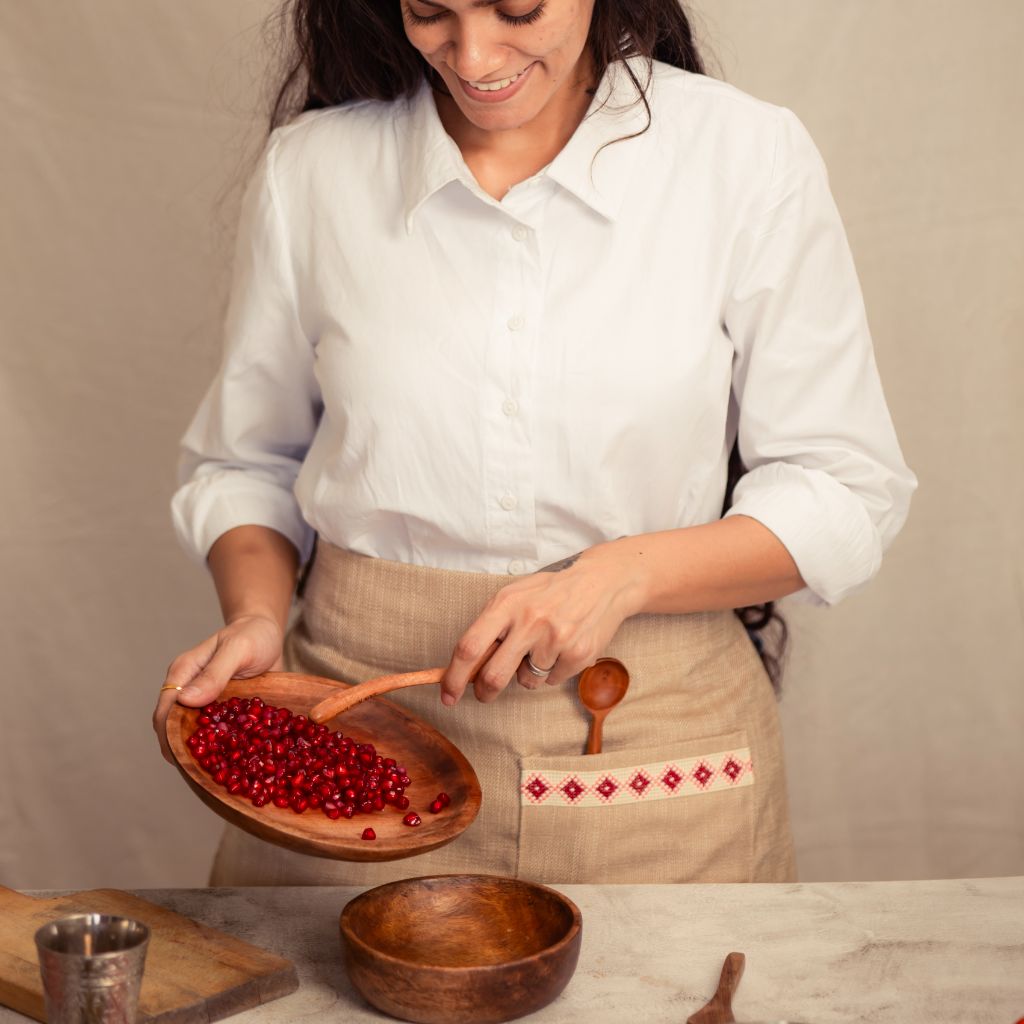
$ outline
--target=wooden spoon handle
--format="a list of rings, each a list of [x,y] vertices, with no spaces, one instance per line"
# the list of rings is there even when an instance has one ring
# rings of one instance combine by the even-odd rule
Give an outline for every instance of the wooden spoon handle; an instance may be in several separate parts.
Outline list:
[[[737,952],[731,952],[724,961],[717,990],[706,1006],[688,1018],[687,1024],[735,1024],[735,1018],[732,1011],[731,1002],[742,976],[745,964],[745,955]]]
[[[603,722],[608,711],[593,711],[592,716],[585,753],[588,755],[594,754],[598,754],[602,752],[603,733]]]
[[[395,690],[411,686],[441,683],[447,668],[432,668],[411,672],[377,677],[360,684],[346,687],[322,700],[311,709],[308,717],[319,725],[367,699]],[[471,681],[500,645],[500,641],[494,641],[472,668],[470,675]]]
[[[440,683],[445,672],[445,668],[434,668],[378,677],[357,685],[350,686],[322,700],[311,709],[308,717],[319,724],[324,722],[369,698],[406,687]]]

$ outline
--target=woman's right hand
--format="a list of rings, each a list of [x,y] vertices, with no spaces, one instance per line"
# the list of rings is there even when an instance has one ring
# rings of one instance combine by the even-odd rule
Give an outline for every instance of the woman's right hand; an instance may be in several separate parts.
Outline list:
[[[183,687],[160,692],[152,720],[164,759],[173,764],[173,758],[166,740],[165,725],[168,714],[175,702],[192,707],[200,707],[217,699],[231,678],[250,678],[266,672],[280,669],[283,646],[283,631],[279,622],[269,616],[259,615],[247,615],[238,617],[196,646],[180,654],[169,666],[165,680],[166,686]]]

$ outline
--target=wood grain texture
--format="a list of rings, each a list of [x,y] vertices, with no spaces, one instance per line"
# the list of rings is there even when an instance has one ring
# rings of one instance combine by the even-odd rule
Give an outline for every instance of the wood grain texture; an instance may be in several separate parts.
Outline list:
[[[353,899],[341,913],[340,928],[346,968],[353,984],[370,1004],[392,1016],[422,1024],[494,1024],[532,1013],[547,1005],[563,991],[576,969],[582,937],[582,916],[574,903],[554,889],[517,879],[483,875],[443,875],[403,880],[374,888]]]
[[[310,710],[309,717],[319,724],[341,714],[367,699],[410,686],[439,684],[445,676],[446,668],[436,667],[410,672],[376,677],[359,684],[337,688]],[[477,660],[470,671],[469,677],[472,681],[500,645],[500,641],[494,641]]]
[[[737,952],[730,952],[724,961],[717,990],[706,1006],[688,1018],[687,1024],[736,1024],[731,1005],[731,1001],[741,980],[745,964],[745,955]]]
[[[409,857],[435,849],[455,840],[475,818],[481,804],[481,790],[475,771],[462,753],[439,732],[407,710],[382,698],[373,698],[347,711],[342,723],[328,723],[361,743],[369,743],[404,766],[412,781],[404,793],[423,820],[419,827],[402,825],[403,812],[388,806],[381,812],[331,820],[315,809],[301,814],[269,804],[257,809],[244,797],[230,794],[201,769],[185,743],[195,728],[199,710],[175,704],[167,720],[167,737],[181,775],[205,804],[229,822],[266,841],[307,854],[348,861],[385,861]],[[295,673],[270,673],[247,680],[231,680],[221,698],[260,696],[266,703],[289,708],[293,713],[307,715],[313,706],[345,684],[328,679]],[[450,795],[451,805],[435,816],[427,808],[440,790]],[[377,840],[362,841],[362,830],[369,825],[376,831]]]
[[[395,690],[418,685],[440,684],[445,671],[442,667],[411,672],[377,677],[360,684],[345,687],[342,691],[330,694],[311,709],[308,717],[313,721],[320,724],[350,709],[363,701]]]
[[[0,1002],[36,1020],[45,1021],[44,999],[34,940],[35,930],[52,920],[78,913],[101,913],[129,917],[147,924],[151,932],[139,1002],[139,1024],[200,1024],[221,1019],[292,993],[299,987],[294,965],[290,961],[126,892],[114,890],[96,890],[39,900],[0,886]]]
[[[613,708],[621,702],[627,693],[630,679],[629,673],[622,661],[612,658],[601,658],[593,665],[583,670],[578,679],[578,692],[581,702],[592,717],[585,750],[585,755],[600,754],[602,750],[604,720]]]

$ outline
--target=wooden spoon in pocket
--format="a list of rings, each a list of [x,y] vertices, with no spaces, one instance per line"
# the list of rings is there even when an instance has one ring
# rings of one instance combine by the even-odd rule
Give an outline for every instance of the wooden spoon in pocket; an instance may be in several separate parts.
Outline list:
[[[609,712],[625,697],[629,684],[629,672],[621,662],[613,658],[601,658],[593,665],[583,670],[578,679],[578,691],[581,702],[593,717],[586,746],[586,755],[600,753],[602,748],[603,723]]]

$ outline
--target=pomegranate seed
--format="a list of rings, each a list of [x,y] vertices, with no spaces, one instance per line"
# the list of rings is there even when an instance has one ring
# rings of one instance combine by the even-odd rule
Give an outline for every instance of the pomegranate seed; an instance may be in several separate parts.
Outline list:
[[[441,791],[435,799],[441,802],[442,806],[445,807],[449,806],[451,802],[449,795],[445,792]]]
[[[368,827],[363,830],[361,837],[364,840],[376,840],[376,834],[373,828]]]
[[[291,711],[266,704],[261,698],[232,698],[225,702],[212,702],[201,709],[196,728],[186,742],[199,766],[231,794],[248,798],[255,807],[273,804],[300,814],[309,809],[320,810],[331,820],[378,812],[390,804],[406,811],[410,803],[403,790],[412,783],[403,766],[377,752],[373,744],[357,742]],[[411,812],[409,824],[421,824],[418,814]]]
[[[421,818],[415,811],[407,813],[403,818],[403,824],[412,827],[419,826],[421,823]]]
[[[438,814],[442,810],[444,805],[442,803],[439,799],[435,799],[429,806],[429,809],[432,814]]]

